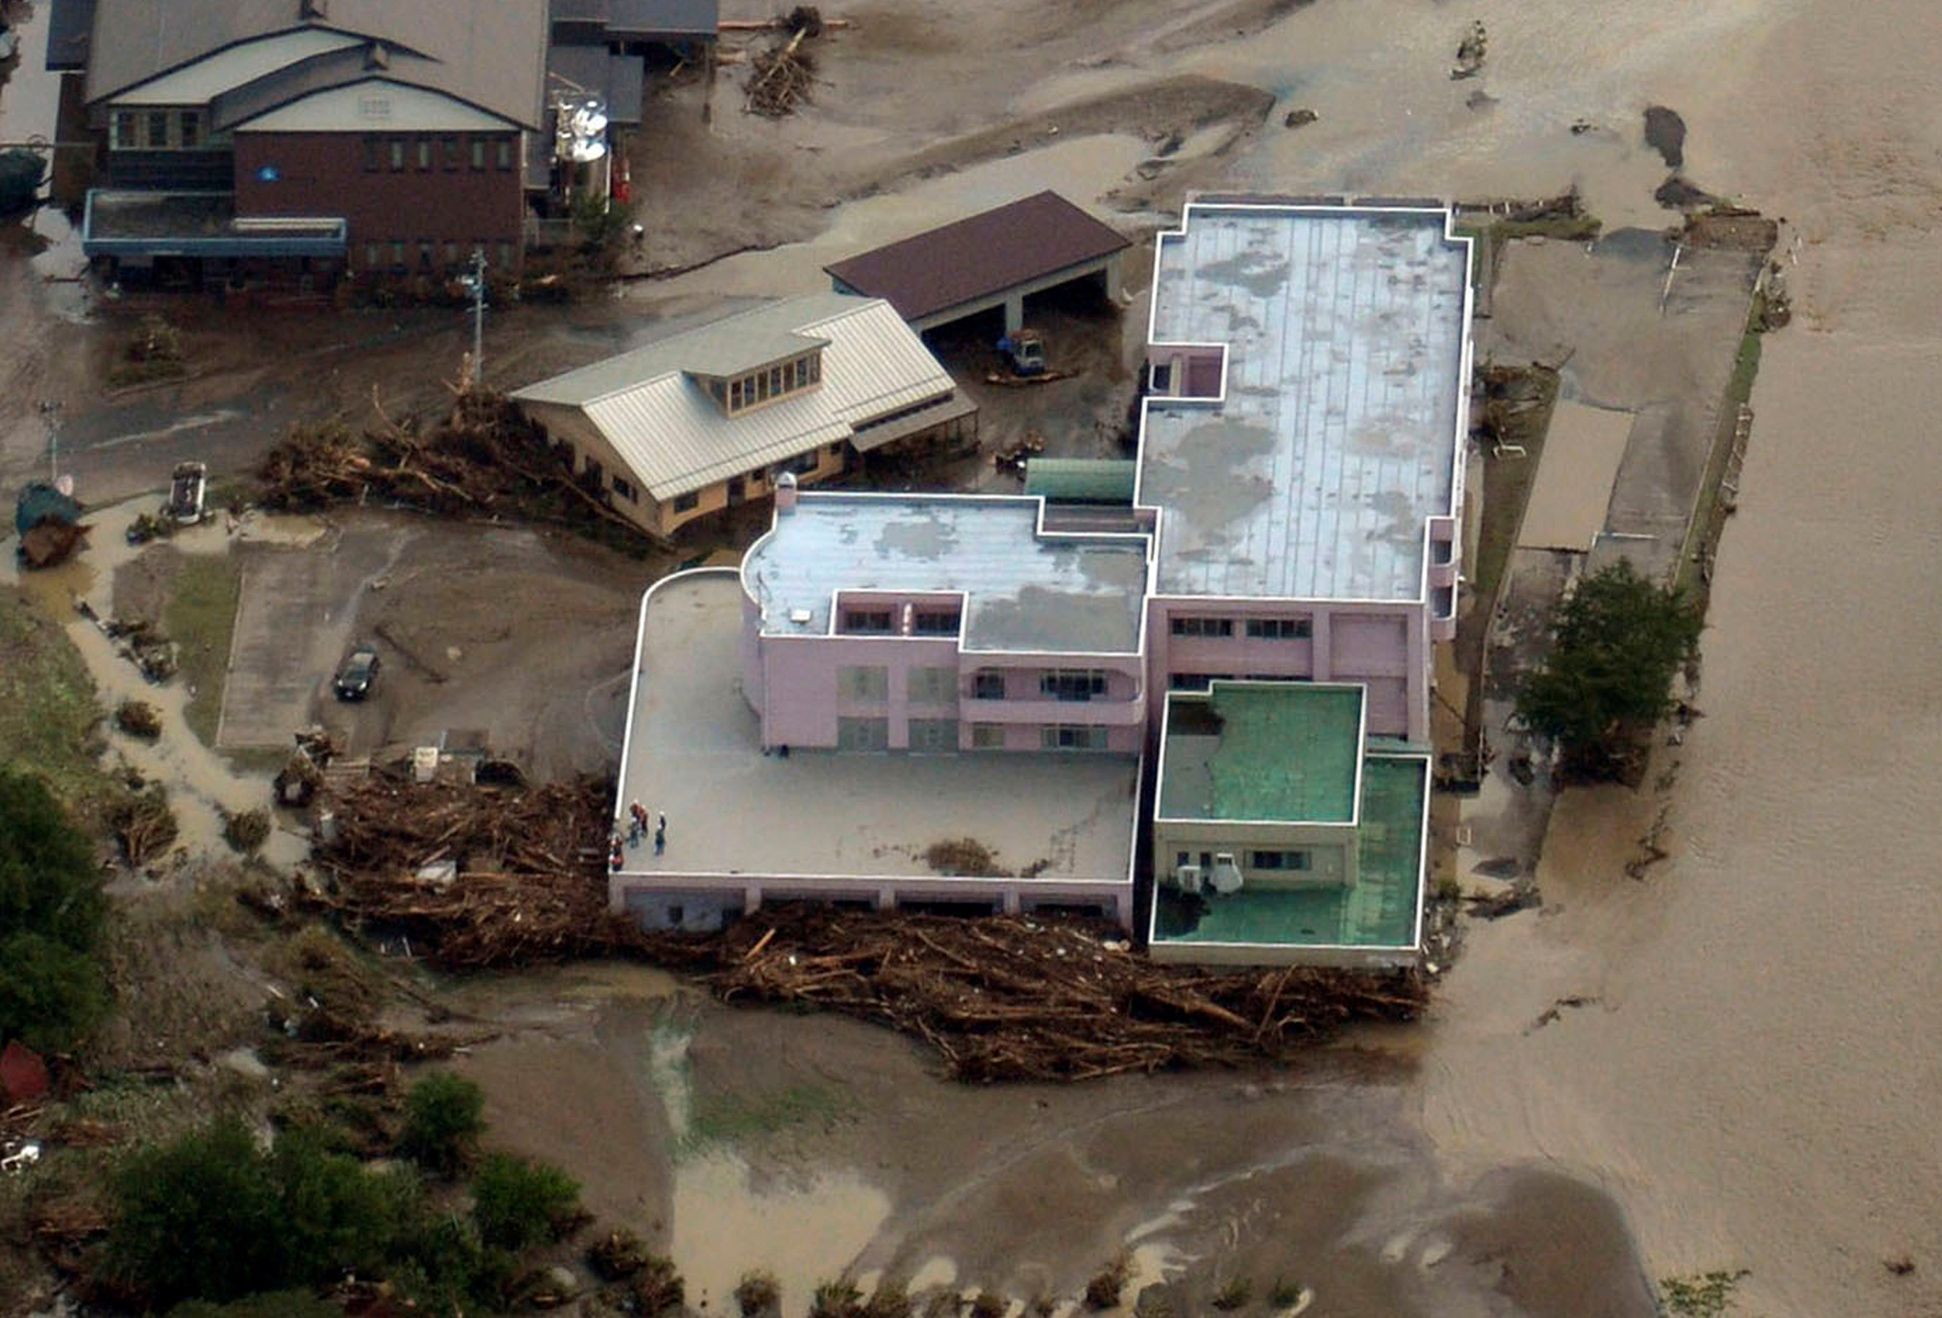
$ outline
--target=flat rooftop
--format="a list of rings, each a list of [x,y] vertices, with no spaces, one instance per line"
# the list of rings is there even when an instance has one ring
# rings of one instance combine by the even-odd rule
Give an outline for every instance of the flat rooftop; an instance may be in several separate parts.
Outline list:
[[[1157,813],[1167,819],[1333,823],[1353,823],[1364,729],[1364,693],[1361,687],[1282,682],[1233,684],[1216,681],[1208,694],[1173,692],[1169,696]]]
[[[1142,438],[1140,504],[1162,508],[1157,587],[1162,594],[1329,599],[1417,600],[1423,595],[1426,518],[1451,514],[1461,431],[1469,242],[1447,236],[1445,210],[1188,204],[1181,231],[1159,235],[1150,341],[1156,344],[1226,345],[1225,396],[1215,403],[1153,402]]]
[[[964,594],[963,647],[973,651],[1114,654],[1137,653],[1144,601],[1147,541],[1143,535],[1093,536],[1039,532],[1040,500],[1013,496],[917,496],[800,492],[794,512],[777,513],[772,529],[751,548],[742,567],[745,585],[762,610],[765,635],[828,635],[837,591],[902,591]]]
[[[1201,902],[1164,887],[1156,890],[1151,937],[1154,942],[1252,945],[1274,947],[1411,947],[1417,939],[1422,893],[1422,833],[1429,767],[1426,757],[1368,757],[1363,766],[1362,822],[1359,830],[1358,881],[1354,887],[1266,890],[1248,887],[1228,896],[1212,895]]]
[[[732,570],[683,575],[656,588],[642,619],[641,664],[620,787],[621,799],[668,816],[668,843],[661,857],[647,844],[628,851],[628,873],[779,876],[934,876],[923,855],[933,843],[968,837],[984,843],[1008,871],[1038,866],[1033,878],[1129,883],[1140,765],[1134,756],[1000,752],[949,754],[795,752],[785,758],[761,753],[758,721],[741,691],[742,593]]]

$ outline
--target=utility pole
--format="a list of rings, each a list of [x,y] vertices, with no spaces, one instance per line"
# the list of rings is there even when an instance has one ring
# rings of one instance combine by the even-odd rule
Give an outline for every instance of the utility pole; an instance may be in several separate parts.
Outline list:
[[[483,246],[475,246],[471,260],[471,272],[468,278],[473,299],[473,341],[470,383],[474,389],[482,387],[483,377],[483,358],[482,335],[486,288],[486,261]]]

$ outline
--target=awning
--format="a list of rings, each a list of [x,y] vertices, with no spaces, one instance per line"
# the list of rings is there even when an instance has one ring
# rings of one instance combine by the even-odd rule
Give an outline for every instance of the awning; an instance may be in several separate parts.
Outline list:
[[[976,404],[954,393],[950,398],[888,420],[856,429],[850,439],[851,448],[860,453],[867,453],[928,429],[974,414],[977,410]]]
[[[95,189],[88,192],[81,236],[83,249],[88,256],[139,257],[342,257],[346,249],[346,222],[342,217],[272,216],[235,216],[233,192],[155,192]]]

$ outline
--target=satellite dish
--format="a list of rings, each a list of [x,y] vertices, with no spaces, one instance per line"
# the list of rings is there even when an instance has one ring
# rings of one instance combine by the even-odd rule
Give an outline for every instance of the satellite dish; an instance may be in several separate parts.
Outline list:
[[[604,110],[597,102],[577,109],[572,115],[570,121],[570,130],[573,136],[581,138],[597,138],[604,135],[608,126],[609,120]]]

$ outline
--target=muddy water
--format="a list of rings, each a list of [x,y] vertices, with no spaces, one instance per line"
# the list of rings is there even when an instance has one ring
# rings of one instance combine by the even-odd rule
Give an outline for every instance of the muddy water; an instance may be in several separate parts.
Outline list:
[[[224,814],[265,807],[271,798],[268,774],[238,772],[228,760],[205,745],[188,727],[184,716],[190,693],[181,679],[158,685],[146,682],[132,661],[118,653],[118,644],[77,611],[84,601],[102,618],[114,616],[113,585],[115,569],[145,551],[127,544],[125,531],[138,515],[152,510],[156,500],[150,497],[88,512],[92,531],[87,548],[59,568],[22,572],[9,548],[0,564],[0,584],[17,584],[51,617],[61,622],[86,664],[104,711],[111,711],[125,699],[144,701],[158,709],[164,731],[152,742],[123,734],[109,722],[104,724],[111,754],[166,788],[180,829],[178,843],[193,858],[234,856],[223,839]],[[229,553],[233,541],[218,520],[179,532],[168,543],[180,552],[199,555]],[[279,821],[260,853],[269,862],[286,868],[307,856],[308,838]],[[250,530],[253,538],[299,544],[322,529],[305,518],[260,519]]]

